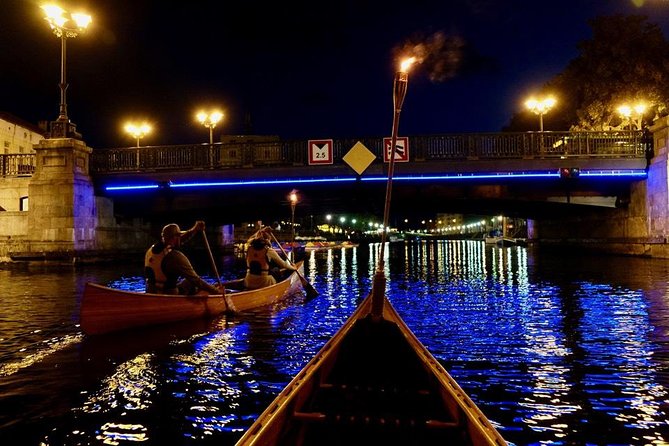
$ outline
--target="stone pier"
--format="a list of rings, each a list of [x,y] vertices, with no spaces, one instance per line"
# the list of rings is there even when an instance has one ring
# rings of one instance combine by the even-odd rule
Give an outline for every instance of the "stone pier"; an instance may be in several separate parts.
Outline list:
[[[14,188],[13,195],[7,187],[0,191],[0,197],[6,210],[0,217],[0,261],[47,260],[76,263],[112,258],[130,252],[135,253],[143,250],[150,244],[149,227],[137,219],[129,221],[116,221],[113,210],[113,203],[109,199],[95,196],[93,183],[89,175],[89,161],[92,150],[81,140],[70,138],[43,139],[36,147],[36,166],[32,178],[17,178],[6,185]]]

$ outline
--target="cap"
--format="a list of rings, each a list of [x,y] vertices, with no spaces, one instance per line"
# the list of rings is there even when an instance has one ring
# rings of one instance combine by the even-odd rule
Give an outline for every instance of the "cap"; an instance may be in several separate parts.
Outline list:
[[[179,236],[183,235],[186,231],[181,231],[179,226],[176,224],[172,223],[167,225],[163,227],[161,235],[164,241],[172,238],[175,236],[179,235]]]

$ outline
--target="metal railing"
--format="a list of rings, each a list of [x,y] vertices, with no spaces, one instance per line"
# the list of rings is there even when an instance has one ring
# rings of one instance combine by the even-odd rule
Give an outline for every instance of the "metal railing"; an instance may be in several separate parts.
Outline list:
[[[645,158],[651,148],[652,140],[642,132],[636,131],[596,132],[542,132],[459,134],[420,136],[409,137],[410,162],[420,163],[432,161],[467,160],[563,158]],[[152,170],[222,169],[231,168],[299,166],[308,166],[308,140],[287,140],[267,142],[236,142],[224,143],[99,149],[93,150],[90,166],[92,174],[98,174]],[[383,159],[383,138],[333,139],[333,164],[343,164],[342,157],[360,140],[378,159]]]
[[[421,163],[435,161],[532,159],[555,158],[571,159],[580,158],[646,158],[652,150],[652,138],[640,131],[603,131],[599,132],[546,132],[454,134],[419,136],[409,137],[409,163]],[[229,169],[261,167],[304,166],[309,165],[308,140],[277,140],[258,142],[249,141],[206,144],[175,145],[98,149],[92,150],[89,173],[102,175],[127,172]],[[332,164],[344,164],[343,157],[357,142],[361,142],[379,159],[383,159],[383,138],[333,139]],[[2,176],[25,176],[35,173],[35,154],[5,154],[0,158]]]
[[[13,177],[30,176],[35,172],[36,159],[34,154],[2,154],[0,157],[0,175],[3,177]]]

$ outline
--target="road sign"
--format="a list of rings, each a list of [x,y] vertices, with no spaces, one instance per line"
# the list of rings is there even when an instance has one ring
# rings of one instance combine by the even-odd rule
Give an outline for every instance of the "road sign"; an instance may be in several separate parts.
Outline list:
[[[309,165],[328,164],[333,164],[333,139],[329,139],[325,140],[308,140]]]
[[[397,162],[409,162],[409,144],[408,137],[397,137],[396,142],[396,146],[394,152],[395,156],[394,161]],[[389,163],[390,161],[391,148],[392,138],[388,137],[383,139],[384,149],[384,162]]]
[[[361,175],[377,157],[358,140],[355,145],[346,153],[343,159],[358,175]]]

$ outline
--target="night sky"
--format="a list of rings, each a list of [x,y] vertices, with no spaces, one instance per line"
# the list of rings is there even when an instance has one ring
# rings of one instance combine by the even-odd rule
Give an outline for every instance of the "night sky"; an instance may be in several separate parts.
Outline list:
[[[208,131],[193,118],[198,108],[207,105],[220,107],[227,117],[214,134],[267,134],[289,139],[345,138],[390,136],[392,122],[392,85],[400,48],[429,48],[429,57],[411,72],[400,124],[400,135],[499,131],[523,105],[526,98],[563,69],[578,55],[577,43],[590,37],[589,18],[617,13],[646,15],[651,23],[660,24],[669,36],[669,0],[534,1],[456,0],[298,2],[226,2],[221,0],[161,1],[139,0],[83,0],[59,4],[72,12],[79,6],[94,17],[88,32],[67,42],[68,115],[88,144],[94,148],[133,146],[135,141],[121,130],[127,119],[147,120],[155,126],[154,133],[141,141],[146,145],[208,142]],[[48,27],[37,2],[30,0],[1,0],[0,27],[0,109],[33,123],[57,119],[59,106],[60,42]]]

